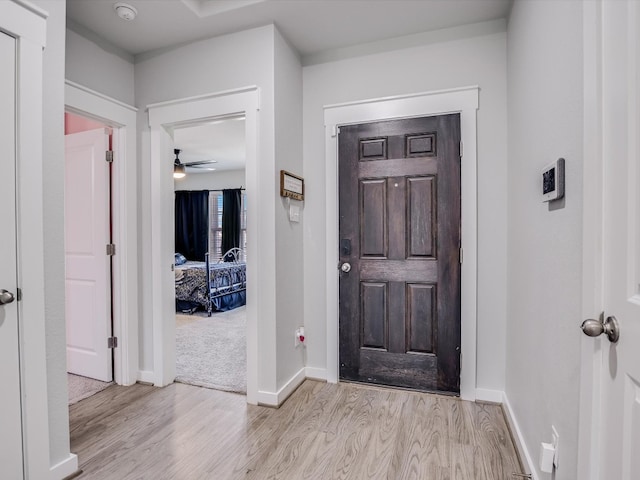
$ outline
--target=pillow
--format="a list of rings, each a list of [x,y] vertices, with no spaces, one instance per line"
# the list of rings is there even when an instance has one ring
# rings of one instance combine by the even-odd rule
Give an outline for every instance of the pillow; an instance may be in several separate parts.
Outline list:
[[[175,265],[181,265],[186,263],[187,261],[184,255],[183,255],[179,253],[175,253]]]

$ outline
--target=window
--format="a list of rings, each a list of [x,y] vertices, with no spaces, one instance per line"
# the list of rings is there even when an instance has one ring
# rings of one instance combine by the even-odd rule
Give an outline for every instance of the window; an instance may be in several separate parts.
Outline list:
[[[221,191],[210,191],[209,198],[209,248],[210,258],[212,262],[217,261],[221,259],[222,225],[223,195]],[[246,230],[246,193],[241,194],[241,220],[240,247],[242,251],[242,261],[246,261],[246,245],[247,241]]]

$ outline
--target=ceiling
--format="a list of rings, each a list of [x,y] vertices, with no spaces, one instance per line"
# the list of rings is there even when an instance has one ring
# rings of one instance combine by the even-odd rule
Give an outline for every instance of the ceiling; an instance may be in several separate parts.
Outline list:
[[[245,168],[245,125],[244,116],[227,119],[219,120],[202,124],[174,129],[174,146],[182,151],[179,155],[180,160],[184,165],[190,162],[215,160],[215,163],[193,167],[187,167],[186,173],[205,173],[213,171],[238,170]]]
[[[300,53],[302,60],[319,53],[392,38],[508,17],[512,0],[124,0],[139,12],[133,21],[122,20],[115,13],[114,6],[119,0],[67,0],[67,15],[69,27],[97,42],[115,47],[135,60],[135,56],[194,41],[270,24],[275,24],[288,41]],[[180,129],[174,132],[176,147],[181,149],[180,159],[183,163],[214,158],[219,162],[210,166],[218,171],[244,168],[244,121],[230,120],[222,122]],[[210,171],[203,168],[186,170],[192,173]]]
[[[121,20],[115,13],[114,4],[119,0],[67,0],[67,15],[71,25],[76,24],[131,55],[136,55],[180,44],[274,23],[282,33],[303,57],[325,51],[407,35],[507,17],[512,0],[125,0],[138,10],[138,16],[132,21]]]

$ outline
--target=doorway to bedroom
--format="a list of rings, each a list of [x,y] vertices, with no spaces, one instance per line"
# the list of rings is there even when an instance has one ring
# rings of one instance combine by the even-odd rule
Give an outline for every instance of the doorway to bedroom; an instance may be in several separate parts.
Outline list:
[[[175,128],[173,132],[174,147],[175,239],[176,381],[203,387],[246,394],[246,278],[247,212],[245,172],[246,158],[244,116],[233,116]]]

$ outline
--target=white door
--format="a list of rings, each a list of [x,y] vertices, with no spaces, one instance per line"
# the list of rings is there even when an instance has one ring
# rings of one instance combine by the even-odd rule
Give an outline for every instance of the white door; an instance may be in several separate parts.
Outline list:
[[[16,93],[15,77],[16,73],[16,42],[14,38],[0,32],[0,101],[0,143],[2,150],[0,157],[0,207],[3,212],[0,225],[0,383],[2,390],[0,397],[0,464],[3,478],[23,479],[22,424],[20,382],[19,334],[19,321],[17,303],[12,297],[17,294],[16,207],[15,201],[16,171],[15,126],[16,105],[15,101]]]
[[[66,322],[67,332],[67,366],[68,372],[104,381],[112,381],[112,355],[107,343],[111,333],[110,257],[106,253],[106,246],[109,242],[109,167],[104,155],[108,148],[108,136],[103,128],[66,136],[65,201]]]
[[[600,480],[638,480],[640,476],[640,48],[640,4],[634,0],[626,0],[616,2],[602,1],[601,19],[602,31],[602,117],[603,213],[603,302],[604,318],[614,316],[619,323],[620,337],[617,343],[612,343],[603,335],[596,342],[601,342],[602,359],[599,384],[601,393],[598,425],[592,434],[599,444],[599,457],[594,467]]]

